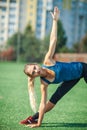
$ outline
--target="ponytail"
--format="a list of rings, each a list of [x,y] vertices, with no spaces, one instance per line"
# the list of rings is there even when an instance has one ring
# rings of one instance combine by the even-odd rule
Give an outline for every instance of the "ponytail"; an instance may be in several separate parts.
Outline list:
[[[34,87],[34,79],[33,79],[29,77],[28,78],[28,91],[29,95],[30,105],[33,111],[36,112],[36,107],[37,107],[35,94]]]

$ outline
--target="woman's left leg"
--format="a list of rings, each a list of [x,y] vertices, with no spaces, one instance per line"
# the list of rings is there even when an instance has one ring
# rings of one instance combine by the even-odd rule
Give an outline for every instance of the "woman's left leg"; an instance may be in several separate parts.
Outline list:
[[[54,93],[51,97],[50,99],[46,104],[46,106],[45,113],[49,111],[54,108],[54,107],[59,100],[69,91],[70,91],[72,87],[73,87],[77,84],[80,79],[77,79],[73,80],[64,82],[59,86],[58,87]],[[34,120],[35,119],[38,119],[39,115],[39,112],[36,113],[36,114],[32,116]]]

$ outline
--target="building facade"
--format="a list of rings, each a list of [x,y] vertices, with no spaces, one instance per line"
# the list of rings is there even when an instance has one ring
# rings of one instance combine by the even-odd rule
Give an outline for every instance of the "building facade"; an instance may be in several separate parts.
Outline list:
[[[61,20],[63,24],[64,29],[66,33],[67,39],[68,37],[67,44],[70,48],[71,47],[73,43],[78,42],[87,32],[87,0],[0,0],[0,48],[3,48],[4,44],[5,45],[8,38],[9,37],[13,35],[14,33],[19,31],[23,32],[28,23],[29,24],[32,26],[32,30],[35,31],[36,37],[40,39],[42,39],[50,33],[52,25],[52,18],[50,14],[50,11],[53,11],[54,6],[58,6],[61,12],[60,17]]]
[[[18,30],[19,16],[19,0],[17,0],[17,3],[16,0],[1,0],[0,3],[0,48],[3,49],[3,47],[6,43],[8,37],[9,37],[13,34]]]
[[[36,12],[37,14],[36,10],[37,0],[32,0],[34,1],[30,0],[0,0],[0,50],[4,50],[3,49],[6,44],[7,39],[13,35],[14,33],[19,32],[17,31],[23,32],[28,23],[31,24],[33,30],[35,30],[36,24]]]
[[[87,2],[86,0],[38,0],[37,7],[37,12],[36,29],[36,36],[41,39],[43,39],[46,35],[50,33],[52,24],[52,20],[51,16],[49,12],[52,11],[53,11],[54,6],[58,6],[61,12],[60,18],[63,24],[64,29],[66,33],[67,39],[68,39],[67,42],[67,46],[72,47],[72,44],[77,42],[83,38],[83,37],[87,32]]]
[[[64,7],[63,5],[62,21],[66,34],[68,39],[67,44],[70,48],[71,47],[73,43],[79,42],[87,32],[87,25],[86,27],[87,23],[87,1],[85,0],[68,0],[68,5],[65,1],[67,0],[62,1],[65,3],[63,3]]]

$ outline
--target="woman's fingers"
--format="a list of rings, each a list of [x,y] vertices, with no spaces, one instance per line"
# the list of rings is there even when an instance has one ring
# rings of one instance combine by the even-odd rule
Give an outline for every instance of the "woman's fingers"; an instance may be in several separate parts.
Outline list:
[[[50,12],[51,15],[53,19],[58,20],[60,16],[60,11],[56,6],[54,9],[54,12]]]

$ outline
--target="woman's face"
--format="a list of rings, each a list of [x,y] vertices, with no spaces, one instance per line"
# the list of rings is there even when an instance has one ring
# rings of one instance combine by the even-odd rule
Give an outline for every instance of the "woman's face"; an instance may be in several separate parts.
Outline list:
[[[32,64],[28,66],[28,71],[27,69],[29,76],[30,74],[33,78],[34,77],[40,76],[41,69],[39,65],[37,64]]]

